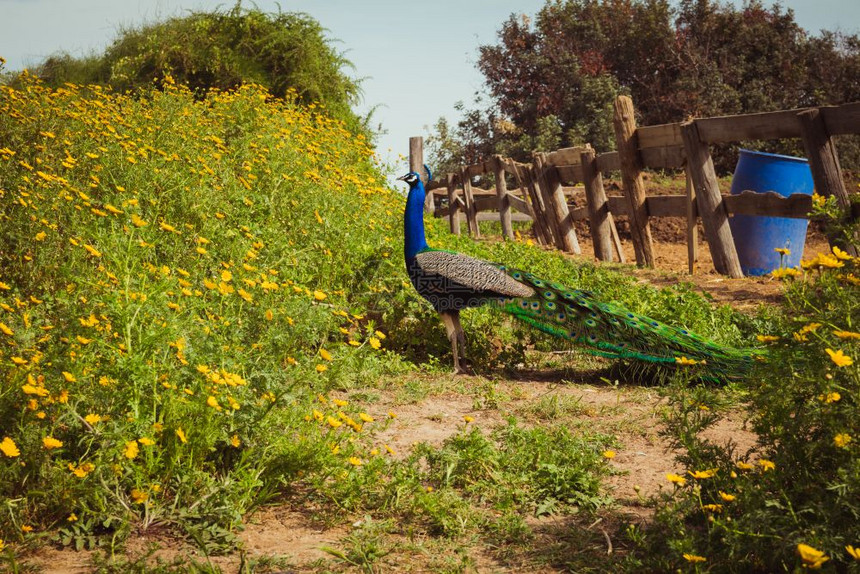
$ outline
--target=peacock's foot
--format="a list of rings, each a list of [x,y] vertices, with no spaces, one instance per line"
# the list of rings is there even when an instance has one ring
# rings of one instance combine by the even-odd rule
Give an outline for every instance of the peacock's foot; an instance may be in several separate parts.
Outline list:
[[[460,359],[460,361],[455,365],[454,370],[454,375],[474,375],[474,371],[470,361],[466,359]]]

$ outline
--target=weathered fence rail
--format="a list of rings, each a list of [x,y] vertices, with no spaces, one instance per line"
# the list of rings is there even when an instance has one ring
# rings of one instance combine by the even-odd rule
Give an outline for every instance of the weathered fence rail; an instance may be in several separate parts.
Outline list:
[[[836,197],[842,207],[851,207],[832,136],[860,133],[860,103],[742,115],[694,119],[685,122],[641,127],[636,126],[632,101],[623,95],[616,100],[613,120],[617,151],[599,154],[588,145],[533,154],[531,164],[497,156],[438,178],[428,186],[427,209],[440,217],[448,217],[452,233],[459,234],[464,216],[469,234],[480,237],[480,221],[500,221],[504,238],[514,238],[512,222],[531,221],[536,241],[575,254],[582,252],[572,223],[588,220],[595,256],[603,261],[625,260],[613,217],[623,216],[629,219],[637,265],[654,267],[654,254],[649,222],[651,217],[679,217],[687,219],[688,260],[691,273],[697,258],[697,223],[701,220],[716,271],[736,278],[742,275],[728,220],[730,215],[739,214],[803,218],[812,210],[811,197],[798,194],[786,198],[777,194],[745,192],[737,195],[722,195],[709,149],[712,144],[785,138],[802,138],[818,194]],[[685,169],[687,177],[686,194],[648,196],[642,174],[645,169]],[[606,196],[603,183],[603,173],[621,171],[623,196]],[[410,166],[421,166],[420,138],[410,139]],[[493,189],[476,188],[471,181],[476,177],[492,175]],[[586,205],[577,207],[569,203],[570,196],[583,192]],[[856,254],[854,246],[840,246]]]

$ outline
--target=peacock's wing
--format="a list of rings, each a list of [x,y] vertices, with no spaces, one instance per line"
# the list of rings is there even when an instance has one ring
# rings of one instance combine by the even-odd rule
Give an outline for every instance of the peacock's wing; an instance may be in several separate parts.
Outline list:
[[[513,298],[531,297],[536,294],[533,288],[515,279],[498,266],[483,260],[458,253],[438,250],[428,250],[419,253],[415,258],[415,263],[424,275],[441,279],[431,288],[440,292],[466,291],[484,297]]]
[[[673,327],[630,311],[615,303],[599,301],[594,294],[543,280],[529,273],[513,269],[505,269],[512,279],[533,288],[535,295],[499,302],[503,310],[552,335],[591,347],[596,354],[619,358],[629,358],[667,364],[677,364],[692,361],[706,364],[708,371],[719,377],[739,376],[748,370],[752,360],[750,353],[717,345],[687,330]]]

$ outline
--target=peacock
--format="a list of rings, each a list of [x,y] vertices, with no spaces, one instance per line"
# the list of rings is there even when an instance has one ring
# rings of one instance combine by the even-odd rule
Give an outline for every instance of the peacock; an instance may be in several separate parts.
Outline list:
[[[411,172],[399,178],[410,186],[404,214],[404,248],[406,268],[413,286],[437,311],[446,329],[452,350],[454,373],[465,373],[461,362],[465,348],[465,334],[458,317],[462,309],[484,305],[492,305],[546,333],[571,342],[585,345],[588,352],[605,357],[637,360],[666,365],[701,365],[704,377],[722,380],[740,377],[749,370],[753,356],[750,352],[717,345],[687,330],[670,326],[647,317],[633,313],[615,303],[602,302],[591,292],[567,287],[523,271],[454,252],[430,248],[426,242],[423,215],[426,190],[418,173]],[[433,177],[426,165],[428,181]]]

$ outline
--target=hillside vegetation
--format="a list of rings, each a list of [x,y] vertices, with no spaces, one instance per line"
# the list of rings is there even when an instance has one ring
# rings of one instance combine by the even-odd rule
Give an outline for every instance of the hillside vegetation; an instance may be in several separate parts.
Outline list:
[[[351,131],[365,131],[362,120],[352,110],[360,95],[360,81],[348,75],[352,64],[336,49],[319,22],[304,13],[286,12],[267,13],[255,8],[243,8],[239,1],[232,9],[195,12],[136,27],[122,28],[105,51],[77,58],[63,52],[52,54],[31,71],[49,86],[57,89],[66,83],[103,85],[121,93],[158,85],[169,75],[175,82],[188,86],[200,98],[210,89],[228,90],[250,83],[262,86],[274,97],[294,100],[305,105],[321,103],[327,107],[330,116],[343,120]]]

